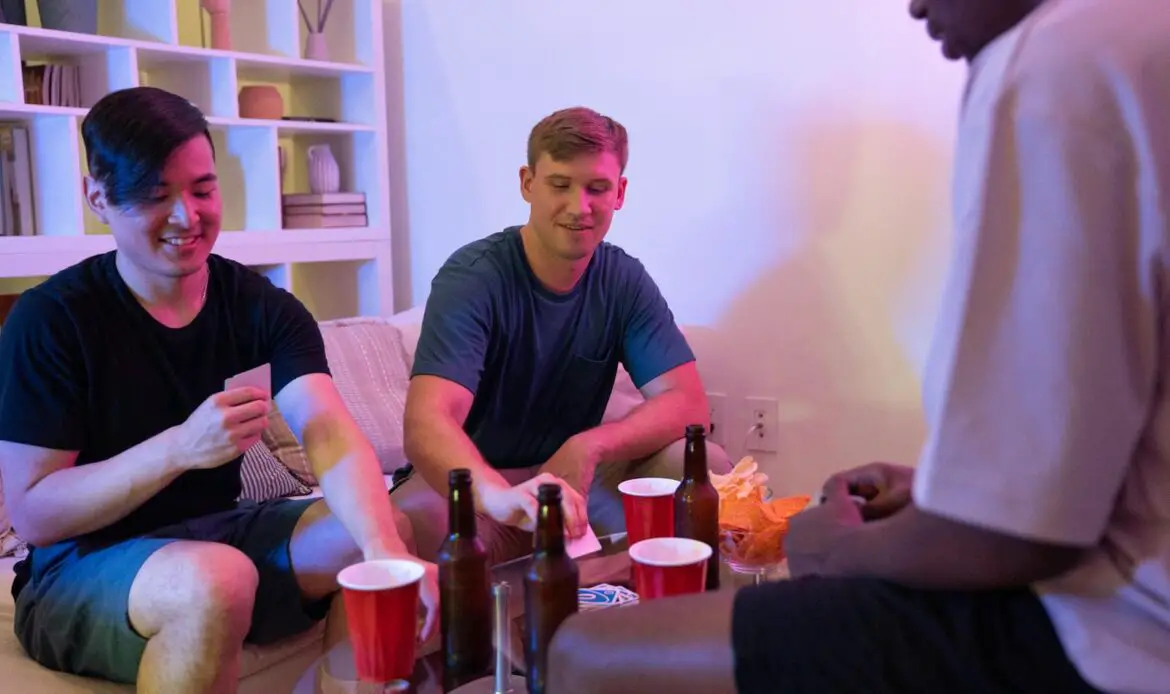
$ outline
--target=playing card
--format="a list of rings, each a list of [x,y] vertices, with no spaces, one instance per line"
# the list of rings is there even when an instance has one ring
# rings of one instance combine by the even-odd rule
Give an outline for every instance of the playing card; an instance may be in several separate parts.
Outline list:
[[[579,589],[579,610],[584,611],[624,605],[637,600],[637,595],[622,587],[608,584],[599,584],[591,587]]]
[[[271,398],[271,369],[270,364],[266,363],[259,366],[226,379],[224,389],[228,390],[241,387],[255,387],[265,392]]]
[[[566,545],[566,551],[570,558],[575,558],[601,550],[601,545],[594,532],[590,526],[587,526],[586,533],[580,537],[574,540],[569,540]]]

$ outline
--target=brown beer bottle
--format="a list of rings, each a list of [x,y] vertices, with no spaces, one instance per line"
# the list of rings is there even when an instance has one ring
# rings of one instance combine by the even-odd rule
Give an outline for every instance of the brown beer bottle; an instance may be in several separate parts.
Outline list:
[[[719,540],[718,536],[719,496],[709,479],[705,429],[703,425],[687,425],[684,458],[684,475],[674,495],[674,533],[676,537],[688,538],[698,540],[710,546],[712,551],[707,567],[706,590],[717,590],[719,586]]]
[[[565,545],[561,487],[556,484],[541,484],[538,491],[538,512],[535,535],[534,553],[524,576],[525,602],[525,625],[524,650],[528,694],[544,694],[547,676],[547,649],[561,623],[578,610],[579,572],[575,561],[567,555]]]
[[[494,655],[492,635],[492,602],[488,553],[477,537],[471,473],[466,468],[449,471],[449,533],[441,545],[437,557],[440,594],[440,622],[444,691],[449,691],[463,684],[490,674]]]

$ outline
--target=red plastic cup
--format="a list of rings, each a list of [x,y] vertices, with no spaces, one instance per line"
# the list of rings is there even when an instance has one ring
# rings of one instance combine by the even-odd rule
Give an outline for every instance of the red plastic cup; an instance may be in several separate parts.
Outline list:
[[[342,570],[337,577],[343,593],[349,634],[353,649],[358,679],[380,683],[403,683],[409,679],[415,668],[420,584],[425,572],[421,564],[407,560],[376,560],[357,563]]]
[[[629,552],[633,570],[635,589],[641,601],[702,592],[705,587],[707,561],[712,560],[712,550],[707,544],[693,539],[668,537],[644,540],[630,547]]]
[[[630,546],[647,539],[662,537],[673,537],[674,530],[673,496],[680,481],[664,478],[637,478],[624,481],[617,486],[622,496],[628,542]]]

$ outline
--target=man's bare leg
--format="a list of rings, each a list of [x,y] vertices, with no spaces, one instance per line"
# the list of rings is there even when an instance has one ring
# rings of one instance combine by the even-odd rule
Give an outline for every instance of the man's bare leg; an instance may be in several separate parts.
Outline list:
[[[296,524],[290,544],[290,553],[293,570],[303,599],[307,602],[314,602],[332,595],[333,597],[326,623],[325,646],[329,648],[343,640],[348,634],[342,597],[338,592],[337,574],[344,568],[363,559],[362,553],[338,518],[331,513],[323,499],[314,503],[307,508]],[[411,524],[405,515],[395,508],[394,517],[399,536],[412,554],[417,551]]]
[[[232,547],[216,543],[181,541],[167,545],[150,556],[139,571],[132,585],[129,598],[129,617],[132,628],[148,640],[139,668],[137,690],[140,694],[228,694],[237,690],[243,640],[249,629],[258,582],[257,568],[248,557]]]

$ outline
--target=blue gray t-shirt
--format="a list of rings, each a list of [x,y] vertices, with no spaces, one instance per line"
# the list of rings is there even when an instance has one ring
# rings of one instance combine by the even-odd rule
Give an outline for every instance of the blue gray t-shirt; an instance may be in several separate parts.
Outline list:
[[[600,424],[615,380],[618,363],[623,364],[639,388],[671,369],[695,359],[658,288],[641,263],[616,246],[603,242],[597,249],[582,279],[570,293],[560,295],[545,288],[532,272],[524,253],[519,227],[511,227],[458,249],[435,276],[426,308],[411,375],[434,375],[459,383],[475,395],[464,429],[486,460],[497,469],[526,467],[544,464],[569,437]]]

